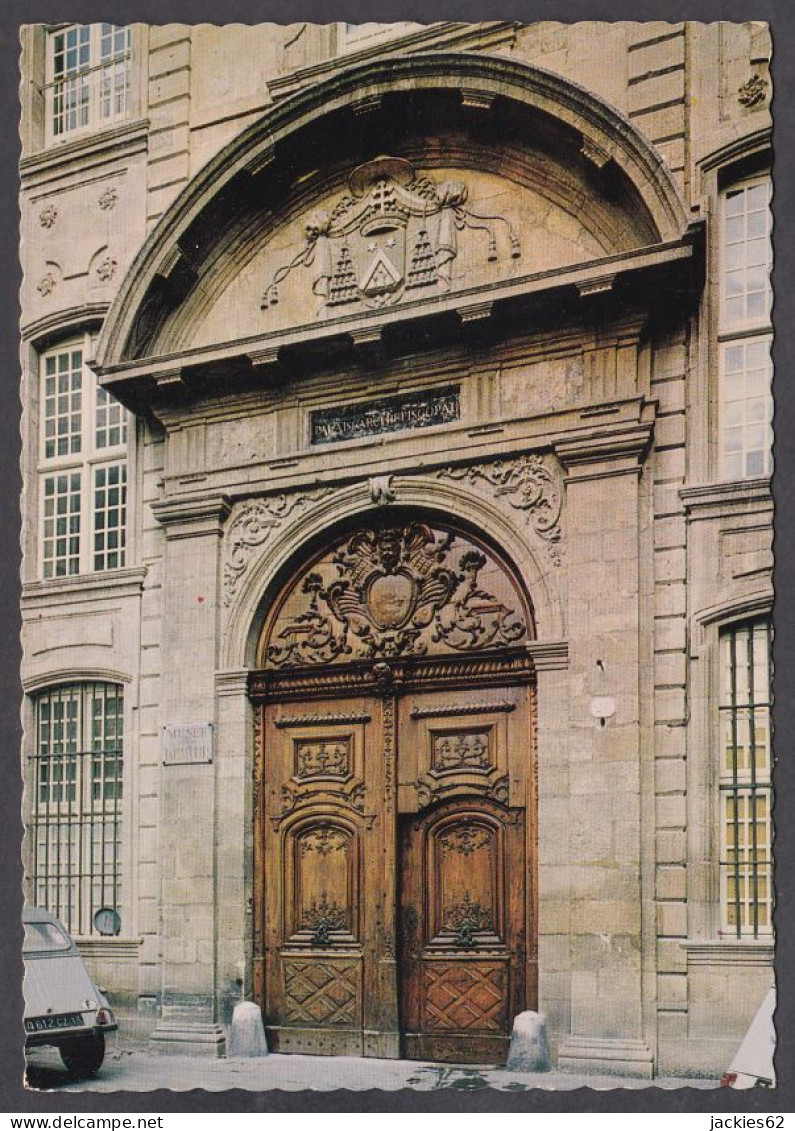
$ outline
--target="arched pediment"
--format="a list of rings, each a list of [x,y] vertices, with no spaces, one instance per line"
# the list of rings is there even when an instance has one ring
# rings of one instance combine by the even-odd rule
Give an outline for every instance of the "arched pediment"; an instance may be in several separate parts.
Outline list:
[[[688,222],[678,192],[660,157],[627,120],[585,90],[549,73],[493,56],[431,55],[389,58],[347,70],[276,105],[218,154],[192,180],[155,227],[127,275],[104,325],[96,365],[108,385],[144,374],[147,362],[180,356],[182,366],[227,363],[243,354],[252,362],[319,327],[338,332],[350,323],[396,321],[405,312],[449,310],[451,300],[474,301],[488,290],[490,302],[509,301],[530,289],[544,288],[546,274],[584,265],[593,275],[599,264],[685,239]]]

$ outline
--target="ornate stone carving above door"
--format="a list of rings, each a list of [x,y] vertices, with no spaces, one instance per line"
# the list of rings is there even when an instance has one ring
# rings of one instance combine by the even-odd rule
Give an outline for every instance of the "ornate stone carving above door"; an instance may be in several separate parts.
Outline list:
[[[550,557],[555,565],[560,565],[562,559],[560,518],[563,500],[563,488],[559,473],[551,460],[535,454],[524,454],[510,459],[442,469],[437,474],[439,478],[487,484],[495,496],[504,498],[512,508],[524,511],[535,532],[544,540]]]
[[[264,545],[274,530],[278,529],[287,517],[310,501],[315,500],[327,493],[327,489],[321,488],[313,491],[301,492],[290,495],[283,494],[270,498],[245,500],[235,506],[225,532],[225,557],[223,577],[223,595],[224,605],[229,606],[234,599],[239,581],[246,570],[256,549]]]
[[[266,667],[277,668],[331,663],[344,660],[420,656],[433,652],[462,652],[510,645],[528,636],[528,619],[521,596],[505,568],[484,549],[460,535],[436,529],[417,520],[399,524],[377,524],[357,530],[316,560],[306,573],[298,577],[266,633],[262,659]]]
[[[503,256],[517,260],[521,254],[519,239],[511,223],[501,216],[477,212],[467,207],[469,188],[464,182],[449,180],[437,183],[417,173],[411,163],[401,157],[382,156],[354,169],[348,180],[348,190],[330,210],[317,210],[306,219],[304,244],[291,258],[277,267],[267,284],[260,306],[268,311],[280,303],[280,286],[294,270],[302,268],[311,273],[306,285],[318,299],[318,314],[345,313],[348,309],[379,308],[395,304],[403,298],[450,291],[452,284],[452,266],[459,253],[459,233],[466,231],[482,233],[480,254],[485,261],[496,261]]]

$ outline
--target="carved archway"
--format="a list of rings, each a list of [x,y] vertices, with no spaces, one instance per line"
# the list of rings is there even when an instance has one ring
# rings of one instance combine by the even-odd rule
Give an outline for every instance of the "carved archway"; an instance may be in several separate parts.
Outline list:
[[[398,507],[383,507],[344,525],[293,563],[265,618],[248,687],[256,712],[254,794],[254,982],[272,1045],[280,1051],[499,1062],[505,1056],[512,1014],[536,1004],[534,668],[528,649],[536,634],[532,602],[504,553],[468,525]],[[432,852],[440,828],[447,838]]]
[[[266,620],[281,584],[295,573],[304,559],[329,540],[331,530],[346,530],[346,524],[367,523],[383,509],[373,505],[371,484],[366,481],[335,489],[321,487],[237,504],[228,520],[225,537],[224,621],[221,645],[221,668],[228,671],[257,667],[257,649]],[[446,468],[428,476],[392,476],[390,485],[395,507],[424,516],[432,525],[441,521],[478,532],[488,545],[498,548],[524,594],[532,594],[533,620],[538,641],[555,642],[566,640],[564,607],[565,573],[561,532],[562,485],[558,477],[553,486],[554,525],[540,535],[536,528],[537,512],[520,489],[515,498],[504,492],[496,496],[494,485],[483,479],[448,475]],[[494,475],[502,475],[517,461],[498,461],[493,465]],[[255,523],[255,527],[242,539],[239,524]],[[544,467],[554,467],[546,457]]]

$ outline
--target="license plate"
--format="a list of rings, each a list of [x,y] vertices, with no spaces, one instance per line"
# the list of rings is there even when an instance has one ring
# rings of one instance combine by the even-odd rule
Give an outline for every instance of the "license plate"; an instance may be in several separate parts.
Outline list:
[[[25,1020],[25,1028],[28,1033],[33,1033],[55,1031],[78,1027],[82,1027],[84,1023],[82,1013],[72,1013],[68,1014],[38,1017]]]

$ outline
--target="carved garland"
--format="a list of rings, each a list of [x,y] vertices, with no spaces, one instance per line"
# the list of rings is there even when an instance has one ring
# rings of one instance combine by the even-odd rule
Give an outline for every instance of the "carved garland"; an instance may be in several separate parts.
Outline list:
[[[311,501],[315,501],[327,493],[328,489],[321,488],[316,490],[292,495],[281,494],[273,498],[247,500],[235,507],[225,535],[225,558],[223,578],[223,603],[228,607],[234,599],[239,581],[249,565],[255,550],[263,545],[288,516]]]
[[[492,486],[495,497],[504,497],[512,507],[525,512],[527,520],[545,543],[549,554],[555,565],[560,565],[562,558],[560,518],[563,496],[560,480],[552,466],[539,455],[525,454],[517,457],[499,461],[443,469],[437,472],[437,477],[473,483],[482,481]]]
[[[554,564],[561,565],[562,557],[560,518],[563,496],[560,478],[553,466],[538,455],[526,454],[512,459],[442,469],[436,472],[437,478],[474,483],[484,482],[492,487],[495,497],[504,497],[512,507],[525,512],[528,521],[543,540]],[[255,553],[283,523],[293,513],[328,494],[333,488],[324,487],[291,495],[282,493],[274,497],[246,500],[235,507],[225,533],[225,560],[223,570],[223,603],[226,608],[233,603],[239,584]],[[322,595],[322,584],[311,575],[305,580],[306,592],[311,597],[306,627],[314,629],[313,650],[327,660],[338,654],[339,643],[332,624],[317,611],[318,600]],[[475,590],[479,565],[472,554],[468,562],[461,562],[461,568],[468,577],[470,598]],[[438,626],[439,639],[455,648],[455,635],[448,629]],[[463,593],[460,598],[466,606],[467,594]]]

